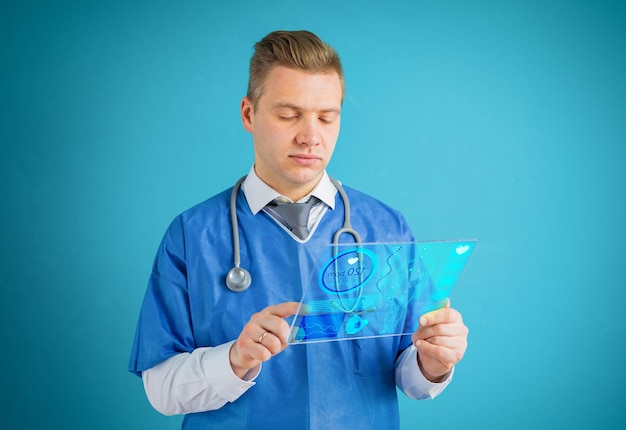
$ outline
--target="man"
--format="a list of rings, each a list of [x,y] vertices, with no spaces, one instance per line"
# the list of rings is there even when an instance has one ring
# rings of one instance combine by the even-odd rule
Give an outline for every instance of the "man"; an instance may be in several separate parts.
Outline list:
[[[252,286],[241,294],[227,289],[224,276],[231,269],[233,250],[229,207],[231,190],[224,191],[178,216],[168,229],[157,254],[140,317],[129,369],[142,377],[147,395],[153,407],[165,414],[187,414],[182,428],[269,429],[399,428],[396,386],[411,398],[434,398],[450,381],[453,369],[465,352],[468,332],[459,313],[448,306],[419,317],[419,326],[413,335],[287,346],[289,327],[285,319],[295,313],[302,294],[302,273],[311,268],[319,251],[342,225],[345,205],[325,171],[338,138],[344,89],[343,73],[337,53],[309,31],[271,33],[257,44],[251,62],[248,92],[241,105],[242,126],[253,135],[255,161],[240,190],[235,190],[241,259],[252,274]],[[352,223],[364,242],[409,242],[415,239],[401,214],[376,200],[347,186],[345,191],[352,205]],[[285,226],[274,200],[312,203],[304,235],[299,238],[291,226]],[[404,327],[417,327],[417,316],[409,312]]]

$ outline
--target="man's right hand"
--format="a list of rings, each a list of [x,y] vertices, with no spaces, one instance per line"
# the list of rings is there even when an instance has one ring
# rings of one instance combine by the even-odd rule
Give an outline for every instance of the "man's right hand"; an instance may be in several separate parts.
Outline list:
[[[253,315],[243,329],[230,351],[230,363],[234,372],[239,378],[243,378],[249,370],[258,366],[284,350],[289,345],[287,341],[290,328],[284,318],[294,315],[297,311],[299,302],[286,302],[276,305],[267,307],[261,311]]]

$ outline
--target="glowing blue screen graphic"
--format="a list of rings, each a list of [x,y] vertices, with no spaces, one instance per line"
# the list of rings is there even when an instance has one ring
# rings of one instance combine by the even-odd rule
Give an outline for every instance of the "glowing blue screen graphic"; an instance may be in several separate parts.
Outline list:
[[[307,343],[410,334],[416,331],[417,316],[444,306],[452,291],[476,244],[476,239],[444,241],[425,241],[406,243],[381,243],[328,245],[322,251],[314,271],[314,277],[304,294],[297,314],[291,324],[290,343]]]

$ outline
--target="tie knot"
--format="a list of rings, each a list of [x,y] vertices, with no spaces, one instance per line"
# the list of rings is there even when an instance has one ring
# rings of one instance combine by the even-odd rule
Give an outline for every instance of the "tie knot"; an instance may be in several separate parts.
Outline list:
[[[283,202],[276,199],[266,206],[266,210],[298,237],[301,239],[305,239],[308,235],[308,221],[310,210],[319,200],[312,196],[307,202],[299,203]]]

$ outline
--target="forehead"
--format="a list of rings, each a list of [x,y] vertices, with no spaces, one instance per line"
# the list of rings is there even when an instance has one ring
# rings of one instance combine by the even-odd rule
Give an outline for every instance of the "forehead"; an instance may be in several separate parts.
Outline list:
[[[337,72],[333,71],[326,73],[313,73],[281,66],[275,66],[268,74],[263,86],[263,92],[258,103],[263,105],[287,104],[312,108],[339,109],[342,101],[342,88],[340,78]]]

